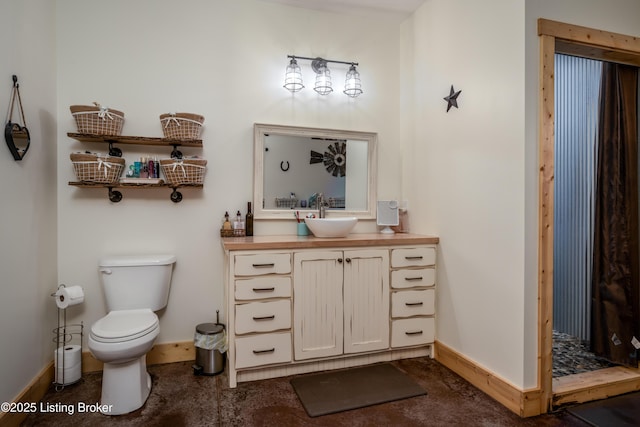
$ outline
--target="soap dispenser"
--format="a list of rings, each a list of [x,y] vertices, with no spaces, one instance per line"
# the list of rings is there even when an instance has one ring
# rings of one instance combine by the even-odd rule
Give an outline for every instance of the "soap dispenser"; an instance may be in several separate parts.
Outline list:
[[[245,224],[241,215],[240,210],[238,210],[236,215],[236,219],[233,224],[233,235],[237,237],[241,237],[245,235]]]

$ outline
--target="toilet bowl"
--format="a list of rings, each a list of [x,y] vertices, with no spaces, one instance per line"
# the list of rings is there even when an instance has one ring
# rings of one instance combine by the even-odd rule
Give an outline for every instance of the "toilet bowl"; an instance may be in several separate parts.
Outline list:
[[[149,308],[139,310],[131,310],[113,311],[95,323],[91,328],[88,344],[91,352],[96,358],[104,363],[103,372],[101,406],[103,413],[110,415],[119,415],[131,412],[141,407],[148,397],[151,389],[151,380],[146,368],[146,354],[152,347],[155,340],[159,333],[159,324],[157,316]]]
[[[89,349],[95,358],[104,363],[102,382],[101,411],[108,415],[117,415],[129,413],[143,406],[150,393],[152,382],[146,368],[146,354],[151,349],[160,330],[158,316],[154,312],[167,306],[172,269],[175,259],[171,254],[164,256],[143,256],[110,258],[100,261],[100,271],[107,304],[110,311],[91,326],[88,342]]]

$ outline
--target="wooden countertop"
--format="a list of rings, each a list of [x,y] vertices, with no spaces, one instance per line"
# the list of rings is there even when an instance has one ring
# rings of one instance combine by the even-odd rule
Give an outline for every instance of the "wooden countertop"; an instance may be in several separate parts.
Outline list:
[[[317,248],[356,247],[402,245],[435,244],[439,243],[439,237],[415,234],[403,233],[398,233],[389,235],[376,233],[351,233],[347,237],[339,238],[319,238],[312,236],[283,235],[240,237],[229,237],[221,239],[224,251],[241,250],[291,249]]]

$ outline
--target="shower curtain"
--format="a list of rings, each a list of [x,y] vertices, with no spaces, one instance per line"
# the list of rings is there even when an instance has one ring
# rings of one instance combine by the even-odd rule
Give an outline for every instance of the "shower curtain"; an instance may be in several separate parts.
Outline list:
[[[600,113],[599,132],[597,144],[598,160],[596,168],[597,182],[595,197],[595,211],[592,292],[591,349],[595,354],[619,364],[637,367],[637,350],[640,346],[639,271],[638,168],[637,101],[638,68],[619,64],[604,63],[600,93]]]

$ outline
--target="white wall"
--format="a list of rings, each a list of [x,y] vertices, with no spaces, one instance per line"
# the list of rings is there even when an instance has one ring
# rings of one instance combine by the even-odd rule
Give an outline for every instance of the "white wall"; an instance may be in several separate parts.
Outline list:
[[[2,295],[0,301],[0,401],[10,401],[29,384],[53,357],[52,329],[56,326],[55,305],[50,295],[57,288],[56,265],[56,133],[54,21],[54,4],[47,0],[3,0],[0,16],[0,100],[4,120],[7,116],[12,86],[12,75],[17,74],[25,117],[31,138],[31,146],[24,159],[16,162],[4,142],[0,143],[0,264]],[[21,122],[17,105],[14,109],[13,121]]]
[[[407,36],[405,58],[410,79],[406,89],[413,92],[402,104],[403,116],[408,118],[405,126],[413,129],[405,135],[404,154],[403,197],[410,201],[410,231],[440,235],[438,267],[438,310],[437,333],[438,340],[517,385],[522,385],[524,291],[523,287],[524,241],[524,104],[523,1],[493,0],[489,4],[470,0],[428,0],[413,16],[403,34]],[[458,98],[458,109],[452,108],[447,114],[444,97],[449,95],[451,85],[462,91]]]
[[[537,255],[538,168],[537,145],[538,72],[539,60],[537,19],[541,17],[633,35],[640,35],[640,2],[622,0],[606,3],[596,1],[547,1],[527,2],[504,0],[477,2],[470,0],[428,0],[402,28],[402,60],[406,68],[401,103],[403,138],[403,196],[411,201],[411,231],[438,234],[441,239],[439,251],[438,340],[519,387],[535,387],[537,379]],[[446,103],[441,99],[447,95],[451,84],[463,92],[458,99],[459,108],[446,113]]]
[[[62,282],[85,286],[85,306],[69,309],[69,315],[90,325],[106,312],[96,267],[101,256],[124,253],[169,252],[177,256],[169,304],[161,316],[161,332],[157,343],[191,340],[196,324],[214,320],[216,308],[223,314],[223,254],[218,233],[224,212],[244,211],[253,194],[253,122],[370,131],[379,133],[379,195],[400,195],[399,169],[401,153],[397,150],[399,82],[399,21],[397,17],[340,15],[252,0],[230,1],[189,0],[184,2],[148,0],[128,1],[66,0],[57,2],[57,80],[59,120],[58,126],[59,278]],[[184,198],[180,204],[171,203],[168,189],[123,191],[124,199],[115,205],[107,200],[107,190],[80,189],[66,185],[74,179],[69,153],[78,150],[105,150],[104,146],[83,145],[68,138],[65,133],[76,130],[68,105],[86,104],[95,101],[125,111],[124,135],[161,136],[158,114],[171,111],[197,112],[205,116],[202,154],[209,162],[203,190],[183,190]],[[365,93],[355,100],[343,95],[340,88],[348,67],[331,67],[336,91],[328,97],[321,97],[312,90],[312,74],[309,61],[299,61],[308,87],[294,96],[282,87],[288,54],[358,62]],[[256,221],[255,234],[294,232],[294,216],[288,221]],[[140,156],[135,147],[122,146],[126,157]],[[168,154],[167,149],[144,152]]]

